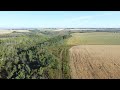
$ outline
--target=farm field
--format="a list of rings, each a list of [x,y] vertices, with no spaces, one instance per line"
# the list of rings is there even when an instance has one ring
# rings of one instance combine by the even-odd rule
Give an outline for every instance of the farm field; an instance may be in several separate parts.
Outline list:
[[[72,37],[68,39],[67,44],[70,45],[120,45],[120,33],[106,32],[92,32],[90,33],[74,33],[70,34],[72,35]]]
[[[0,35],[5,34],[9,34],[15,31],[18,32],[29,32],[29,30],[0,30]]]
[[[13,32],[9,30],[8,30],[0,30],[0,35],[4,34],[8,34]]]
[[[70,45],[75,45],[69,49],[70,60],[71,78],[74,79],[116,79],[120,78],[120,44],[120,33],[116,33],[102,32],[94,32],[90,33],[74,33],[73,32],[72,37],[69,38],[67,44]]]
[[[70,49],[70,54],[71,62],[70,60],[71,73],[71,77],[74,79],[119,79],[120,77],[120,47],[119,45],[81,45],[79,46],[75,46]]]

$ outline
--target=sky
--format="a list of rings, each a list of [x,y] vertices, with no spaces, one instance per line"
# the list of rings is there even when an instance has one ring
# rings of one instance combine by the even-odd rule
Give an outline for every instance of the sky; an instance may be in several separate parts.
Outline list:
[[[30,28],[120,28],[120,11],[0,11],[0,27],[11,28],[19,28],[23,27]]]

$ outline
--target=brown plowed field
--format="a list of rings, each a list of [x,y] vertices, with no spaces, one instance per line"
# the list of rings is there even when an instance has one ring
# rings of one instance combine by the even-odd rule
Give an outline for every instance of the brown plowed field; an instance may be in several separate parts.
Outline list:
[[[71,75],[72,79],[117,79],[119,78],[120,80],[120,45],[81,45],[77,46],[73,46],[70,50],[70,59]]]

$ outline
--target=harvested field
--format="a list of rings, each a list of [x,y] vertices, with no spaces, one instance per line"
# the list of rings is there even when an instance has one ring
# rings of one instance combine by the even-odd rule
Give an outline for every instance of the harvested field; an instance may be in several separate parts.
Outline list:
[[[72,79],[120,79],[120,45],[81,45],[77,46],[73,46],[70,50],[70,59],[71,75]]]
[[[13,32],[10,30],[0,30],[0,35],[4,34],[8,34]]]
[[[14,31],[17,32],[29,32],[29,30],[0,30],[0,35],[4,34],[8,34],[14,32]]]

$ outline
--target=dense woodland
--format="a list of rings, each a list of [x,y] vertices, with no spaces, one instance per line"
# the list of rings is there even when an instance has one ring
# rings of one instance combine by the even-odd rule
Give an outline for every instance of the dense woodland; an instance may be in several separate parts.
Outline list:
[[[59,32],[41,31],[31,31],[27,33],[22,33],[14,32],[10,34],[2,35],[0,35],[0,78],[5,79],[55,79],[66,78],[64,79],[70,78],[68,60],[68,46],[66,46],[65,41],[67,38],[71,37],[70,32]]]

